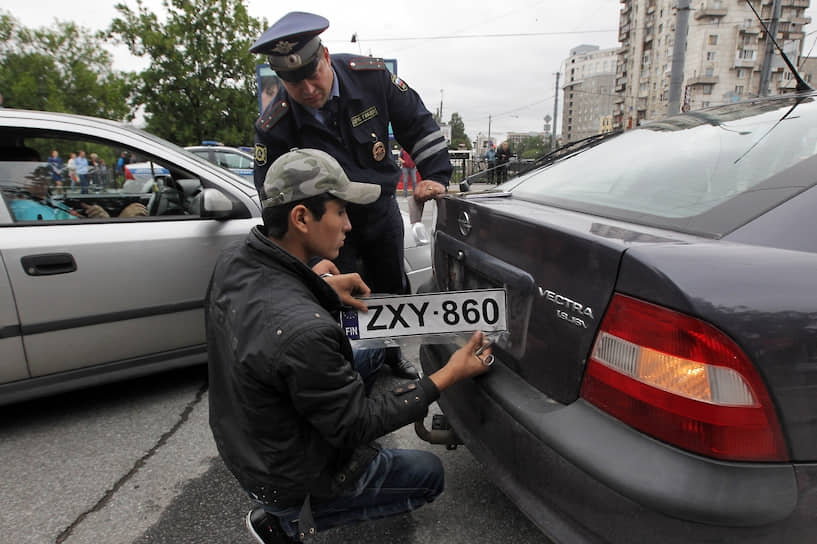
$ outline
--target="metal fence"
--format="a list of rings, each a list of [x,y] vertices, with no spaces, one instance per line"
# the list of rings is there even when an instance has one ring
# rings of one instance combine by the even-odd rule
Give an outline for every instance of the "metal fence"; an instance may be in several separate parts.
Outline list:
[[[457,183],[467,178],[470,183],[496,183],[500,177],[502,166],[497,166],[493,168],[489,168],[488,162],[484,159],[450,158],[453,167],[452,182]],[[529,166],[527,162],[519,161],[514,159],[503,166],[507,169],[505,179],[509,179],[525,169]]]

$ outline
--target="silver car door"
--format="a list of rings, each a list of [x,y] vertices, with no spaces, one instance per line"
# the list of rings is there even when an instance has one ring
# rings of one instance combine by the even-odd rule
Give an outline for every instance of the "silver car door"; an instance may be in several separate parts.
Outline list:
[[[13,295],[6,271],[5,261],[0,250],[0,383],[12,382],[29,377],[24,354],[20,327]]]
[[[20,323],[32,377],[106,363],[141,364],[175,360],[202,359],[204,344],[203,300],[212,267],[220,250],[228,242],[244,238],[253,221],[178,220],[156,221],[147,220],[121,223],[71,224],[24,227],[0,231],[0,242],[19,309]]]

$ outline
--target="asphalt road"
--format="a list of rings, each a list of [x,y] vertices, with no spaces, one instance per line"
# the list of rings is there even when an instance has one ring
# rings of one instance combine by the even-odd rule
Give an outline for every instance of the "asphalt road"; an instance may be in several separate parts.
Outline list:
[[[242,521],[251,504],[219,458],[208,427],[206,368],[202,366],[0,408],[0,524],[3,542],[24,543],[108,544],[127,543],[229,543],[248,544],[253,542]],[[444,462],[447,484],[445,493],[435,502],[407,515],[338,529],[317,535],[313,543],[371,542],[412,543],[532,543],[546,540],[535,528],[485,477],[483,469],[463,446],[453,451],[423,443],[409,426],[381,439],[383,446],[426,449],[437,453]],[[391,387],[396,381],[386,369],[378,377],[380,387]],[[416,360],[416,348],[406,353]]]

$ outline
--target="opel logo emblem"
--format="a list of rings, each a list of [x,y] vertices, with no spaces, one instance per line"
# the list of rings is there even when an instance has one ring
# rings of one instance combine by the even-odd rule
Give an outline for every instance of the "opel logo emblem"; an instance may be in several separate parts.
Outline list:
[[[471,218],[470,214],[466,211],[462,211],[459,215],[458,220],[459,231],[463,236],[467,236],[471,232],[472,228]]]

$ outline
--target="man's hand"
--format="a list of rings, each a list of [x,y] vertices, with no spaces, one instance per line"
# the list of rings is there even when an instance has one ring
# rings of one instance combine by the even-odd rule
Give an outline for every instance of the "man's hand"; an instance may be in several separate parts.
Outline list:
[[[413,193],[413,197],[418,203],[422,203],[426,201],[443,195],[446,191],[445,186],[438,182],[431,180],[421,180],[417,185]]]
[[[120,218],[126,218],[142,216],[147,216],[148,214],[147,208],[141,203],[137,202],[133,202],[124,208],[123,209],[118,216]]]
[[[82,207],[83,205],[85,215],[89,218],[100,219],[105,219],[110,217],[106,210],[99,205],[95,204],[91,205],[85,203],[81,203]]]
[[[323,259],[313,266],[312,269],[317,275],[328,274],[339,275],[340,271],[332,261],[328,259]]]
[[[354,297],[357,296],[368,296],[371,292],[368,286],[364,283],[359,274],[354,273],[329,276],[323,278],[336,292],[340,298],[343,304],[364,312],[368,311],[366,304],[362,301]]]
[[[434,382],[440,392],[441,391],[463,379],[478,375],[488,371],[493,358],[491,346],[484,342],[484,334],[480,331],[475,331],[466,345],[456,351],[450,358],[444,367],[430,375],[430,379]],[[484,348],[480,354],[476,353],[479,348]]]

